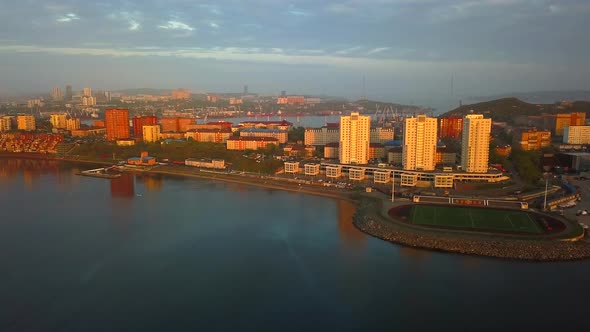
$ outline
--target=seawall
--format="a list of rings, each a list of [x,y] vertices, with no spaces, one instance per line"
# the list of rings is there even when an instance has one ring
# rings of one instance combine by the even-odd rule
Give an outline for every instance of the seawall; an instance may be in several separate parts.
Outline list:
[[[453,234],[449,233],[439,234],[425,230],[409,230],[400,225],[395,221],[386,218],[380,213],[381,208],[376,200],[363,198],[360,202],[353,220],[354,225],[360,230],[372,236],[394,243],[412,247],[447,252],[517,260],[538,261],[561,261],[586,259],[590,258],[590,243],[583,241],[569,242],[554,240],[527,240],[503,238],[502,236],[493,237],[487,236],[466,236],[460,233]]]

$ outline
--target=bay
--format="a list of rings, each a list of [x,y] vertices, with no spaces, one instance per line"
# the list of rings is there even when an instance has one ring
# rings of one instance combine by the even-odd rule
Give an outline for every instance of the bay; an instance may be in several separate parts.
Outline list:
[[[419,250],[400,246],[367,236],[354,228],[351,222],[354,206],[350,202],[295,193],[187,178],[124,174],[121,178],[113,180],[76,176],[75,172],[92,166],[78,166],[49,161],[0,159],[0,331],[101,331],[294,330],[461,330],[587,327],[586,286],[590,277],[590,262],[528,263]]]

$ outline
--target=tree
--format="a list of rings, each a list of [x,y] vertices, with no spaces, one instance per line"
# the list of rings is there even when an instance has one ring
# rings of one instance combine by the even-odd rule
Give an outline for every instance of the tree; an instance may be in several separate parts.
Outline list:
[[[303,127],[294,127],[289,130],[288,134],[288,138],[289,142],[293,142],[304,141],[305,132],[305,128]]]

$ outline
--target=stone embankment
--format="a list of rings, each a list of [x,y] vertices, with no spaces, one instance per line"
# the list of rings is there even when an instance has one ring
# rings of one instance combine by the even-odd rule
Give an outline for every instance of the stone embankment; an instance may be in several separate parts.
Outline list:
[[[577,260],[590,258],[590,243],[585,241],[568,242],[553,240],[525,240],[501,238],[491,238],[483,236],[479,238],[448,233],[442,234],[429,233],[428,230],[417,230],[405,229],[391,220],[387,220],[376,211],[380,210],[375,207],[376,203],[366,200],[361,200],[353,221],[354,225],[360,230],[370,235],[387,241],[412,247],[472,255],[476,255],[508,259],[536,261],[554,261]]]

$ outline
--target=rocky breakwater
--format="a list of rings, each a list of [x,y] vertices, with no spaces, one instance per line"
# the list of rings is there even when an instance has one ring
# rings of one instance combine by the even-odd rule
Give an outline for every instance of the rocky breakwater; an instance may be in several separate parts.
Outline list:
[[[353,219],[354,225],[360,230],[370,235],[387,241],[412,247],[457,253],[518,260],[541,261],[560,261],[585,259],[590,258],[590,243],[584,240],[572,242],[542,239],[534,240],[525,240],[486,236],[468,235],[458,232],[432,232],[426,229],[411,229],[393,220],[389,220],[380,215],[378,204],[370,200],[361,200]]]

